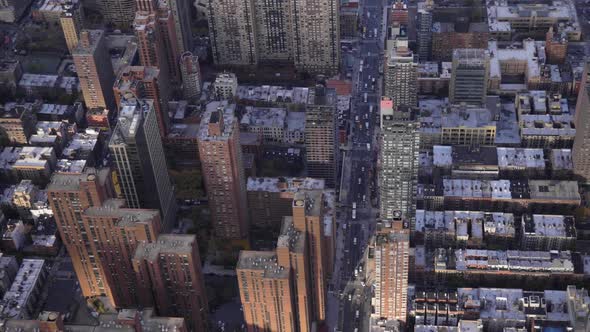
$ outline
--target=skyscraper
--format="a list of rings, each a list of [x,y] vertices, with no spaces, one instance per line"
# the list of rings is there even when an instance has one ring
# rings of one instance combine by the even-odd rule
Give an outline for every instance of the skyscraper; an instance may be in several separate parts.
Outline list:
[[[90,109],[97,108],[102,108],[114,110],[116,106],[112,88],[115,78],[110,56],[105,45],[104,34],[103,30],[82,30],[78,44],[72,53],[86,106]]]
[[[184,98],[191,100],[196,100],[200,94],[201,88],[201,77],[198,56],[194,56],[191,52],[186,52],[182,54],[180,61],[180,69],[182,77],[182,83]]]
[[[285,0],[272,1],[264,0],[254,0],[254,4],[257,43],[258,48],[259,60],[265,62],[288,61],[292,61],[292,48],[293,40],[291,31],[291,1]]]
[[[210,39],[211,43],[214,62],[219,65],[256,65],[258,61],[258,57],[257,44],[254,19],[255,21],[254,5],[252,0],[238,1],[232,0],[228,1],[216,0],[208,0],[208,19]]]
[[[300,191],[295,194],[293,201],[293,215],[291,219],[294,229],[300,232],[306,237],[307,251],[309,258],[309,268],[311,279],[310,286],[310,300],[313,317],[317,322],[321,322],[325,320],[326,310],[326,275],[329,264],[328,263],[327,247],[324,238],[324,202],[322,196],[322,191]]]
[[[166,53],[164,39],[160,30],[155,13],[146,11],[138,11],[134,20],[134,31],[137,38],[140,63],[144,66],[148,67],[156,67],[163,73],[169,74],[168,62],[166,58],[167,54]]]
[[[339,160],[337,141],[336,96],[335,90],[326,88],[322,86],[317,86],[313,95],[308,101],[306,106],[305,133],[305,141],[308,172],[308,176],[315,178],[320,178],[325,179],[327,187],[335,187]]]
[[[490,68],[490,56],[487,50],[481,49],[456,49],[453,53],[453,57],[451,79],[449,89],[449,98],[451,103],[458,104],[463,103],[477,105],[481,105],[485,104]]]
[[[582,78],[577,100],[575,116],[575,121],[576,131],[573,148],[573,164],[575,174],[587,181],[590,179],[590,153],[590,86],[589,82],[590,62],[585,63],[585,69]]]
[[[417,73],[418,65],[414,60],[413,52],[408,48],[408,41],[406,37],[394,40],[389,40],[387,44],[388,48],[387,64],[385,70],[385,87],[384,95],[392,99],[395,107],[403,106],[415,107],[417,104]]]
[[[312,305],[312,298],[310,265],[308,240],[304,233],[295,228],[291,217],[285,217],[277,243],[276,251],[241,251],[236,270],[240,289],[240,295],[246,326],[249,332],[264,330],[277,331],[311,331],[314,320]]]
[[[393,102],[390,98],[383,97],[380,110],[381,126],[380,166],[378,178],[380,191],[380,199],[381,219],[390,220],[394,217],[394,211],[401,211],[404,218],[414,220],[415,216],[416,192],[418,169],[419,144],[420,138],[419,129],[420,123],[417,119],[414,111],[408,107],[399,107],[394,109]]]
[[[237,274],[241,303],[247,331],[252,332],[263,330],[274,331],[291,332],[304,331],[297,328],[302,322],[297,315],[297,309],[292,284],[292,275],[289,261],[288,252],[279,263],[279,257],[275,251],[241,251],[237,265]],[[304,250],[304,245],[294,242],[292,246],[293,250]],[[302,236],[300,242],[305,240]]]
[[[242,251],[237,265],[237,272],[244,315],[248,331],[268,330],[273,331],[311,331],[313,326],[322,323],[326,316],[326,271],[329,267],[329,252],[324,235],[324,203],[322,190],[303,190],[295,193],[292,203],[293,215],[284,217],[275,251]]]
[[[127,66],[121,69],[113,86],[117,106],[119,110],[125,102],[127,100],[139,98],[152,100],[156,114],[161,137],[165,137],[169,126],[168,104],[170,92],[168,84],[160,80],[160,70],[156,67],[132,66]]]
[[[79,34],[82,29],[83,17],[83,13],[82,6],[80,2],[67,2],[62,5],[62,12],[60,16],[60,22],[64,35],[69,52],[72,54],[79,41]]]
[[[153,66],[157,67],[161,70],[162,80],[168,83],[168,79],[172,80],[176,82],[180,79],[180,74],[178,68],[178,61],[182,48],[177,37],[177,27],[174,16],[169,6],[171,4],[165,1],[145,0],[137,0],[137,11],[134,21],[134,29],[138,42],[140,57],[140,61],[143,66]]]
[[[120,29],[129,30],[132,25],[135,13],[136,8],[135,3],[136,0],[100,0],[99,3],[100,11],[102,15],[104,20],[106,24],[112,25],[116,28]]]
[[[192,1],[188,0],[167,0],[168,6],[170,10],[173,17],[175,28],[175,33],[177,40],[178,49],[180,53],[191,50],[192,42],[192,34],[191,29],[190,20]]]
[[[95,256],[88,233],[84,226],[83,213],[87,208],[95,206],[102,206],[103,202],[114,194],[110,182],[112,173],[107,169],[96,170],[88,167],[83,173],[74,174],[55,173],[52,177],[51,181],[47,188],[49,204],[54,214],[61,238],[71,258],[74,269],[78,279],[83,296],[87,297],[107,295],[109,291],[108,284],[103,275],[99,259]]]
[[[135,307],[139,302],[139,297],[135,273],[131,261],[135,253],[135,250],[140,243],[155,241],[160,231],[160,215],[158,210],[124,208],[125,201],[120,199],[108,199],[100,206],[87,208],[82,215],[84,226],[92,252],[93,257],[99,261],[103,280],[107,289],[107,293],[113,305],[118,308]]]
[[[225,102],[214,102],[207,105],[207,109],[202,116],[198,141],[201,164],[211,212],[214,230],[218,237],[230,239],[241,239],[247,237],[248,231],[248,226],[246,200],[246,187],[241,148],[239,141],[239,134],[238,122],[234,114],[235,104],[229,105]]]
[[[384,318],[392,320],[399,320],[405,322],[407,313],[407,296],[408,280],[409,258],[409,235],[408,231],[404,229],[400,221],[397,220],[392,223],[387,221],[377,232],[375,236],[374,248],[375,272],[375,294],[374,298],[375,302],[375,311],[374,315],[379,318]]]
[[[201,263],[196,236],[192,235],[161,234],[154,243],[142,243],[138,247],[133,258],[133,265],[136,272],[138,287],[143,295],[142,305],[147,306],[154,304],[161,315],[176,316],[184,317],[191,331],[208,331],[208,302],[201,269]]]
[[[428,61],[431,56],[432,40],[433,4],[432,0],[426,0],[426,1],[418,3],[417,28],[417,49],[418,57],[420,62]]]
[[[153,103],[151,100],[130,100],[128,104],[123,105],[119,113],[119,120],[109,143],[109,148],[116,168],[122,195],[130,208],[144,208],[159,209],[162,216],[162,227],[164,231],[170,230],[173,226],[176,215],[176,204],[173,189],[169,176]]]
[[[298,68],[307,72],[321,74],[335,74],[339,68],[340,58],[339,6],[340,2],[336,0],[293,0],[291,4],[292,8],[293,49],[295,66]]]

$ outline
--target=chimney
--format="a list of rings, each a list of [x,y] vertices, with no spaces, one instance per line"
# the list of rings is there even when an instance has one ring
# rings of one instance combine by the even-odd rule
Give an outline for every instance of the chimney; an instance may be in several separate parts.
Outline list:
[[[209,136],[221,136],[223,132],[224,128],[223,117],[223,110],[224,109],[220,108],[213,112],[212,113],[208,124],[208,128]]]

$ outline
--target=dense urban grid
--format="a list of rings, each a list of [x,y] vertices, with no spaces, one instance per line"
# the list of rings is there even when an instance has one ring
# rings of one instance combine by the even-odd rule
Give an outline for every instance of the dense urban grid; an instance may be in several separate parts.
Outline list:
[[[590,35],[590,0],[0,0],[0,332],[549,332],[590,332]]]

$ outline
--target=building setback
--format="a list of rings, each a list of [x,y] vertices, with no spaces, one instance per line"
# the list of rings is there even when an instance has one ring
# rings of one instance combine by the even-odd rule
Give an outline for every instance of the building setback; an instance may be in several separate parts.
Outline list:
[[[160,231],[160,215],[158,210],[124,208],[125,201],[120,199],[109,199],[104,202],[102,206],[87,208],[82,215],[85,230],[89,237],[88,241],[93,255],[100,263],[102,277],[107,286],[107,294],[113,305],[118,308],[136,306],[139,302],[139,297],[135,273],[131,261],[138,245],[145,242],[154,242]]]

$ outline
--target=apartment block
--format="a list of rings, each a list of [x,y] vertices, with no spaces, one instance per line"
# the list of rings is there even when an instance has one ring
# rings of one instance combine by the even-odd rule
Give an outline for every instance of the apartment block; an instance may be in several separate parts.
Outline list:
[[[104,32],[100,30],[81,30],[78,44],[72,53],[79,79],[86,107],[90,109],[96,108],[100,108],[112,110],[116,109],[116,104],[112,88],[115,78],[110,56],[107,49],[104,36]]]
[[[216,64],[222,65],[245,66],[256,65],[258,62],[258,50],[255,24],[254,0],[240,1],[230,1],[208,0],[207,4],[209,32],[212,49],[213,58]]]
[[[317,86],[313,95],[308,101],[306,107],[305,130],[305,141],[308,172],[309,177],[324,179],[328,187],[334,187],[338,178],[339,152],[337,137],[337,131],[338,125],[336,117],[336,97],[335,90],[331,89],[327,89],[322,86]]]
[[[394,217],[394,212],[401,211],[404,217],[413,221],[416,205],[416,187],[418,175],[418,159],[420,139],[419,130],[420,126],[415,113],[411,108],[401,107],[394,110],[393,101],[385,96],[381,102],[380,113],[381,133],[381,149],[379,158],[380,166],[378,177],[381,203],[381,219],[390,220]]]
[[[573,147],[573,156],[574,170],[575,174],[587,181],[590,179],[590,162],[587,156],[590,155],[590,86],[588,82],[588,73],[590,69],[590,63],[586,63],[577,100],[575,116],[575,127],[576,129]]]
[[[405,323],[407,314],[407,300],[409,257],[409,231],[403,228],[399,219],[392,222],[387,222],[378,230],[374,240],[375,282],[375,295],[372,301],[375,309],[374,316],[391,320],[399,320]],[[395,218],[402,218],[398,210]]]
[[[176,215],[176,202],[172,185],[168,172],[162,141],[152,100],[137,100],[133,99],[123,105],[119,113],[119,120],[108,145],[112,156],[120,185],[121,197],[125,199],[130,208],[147,208],[160,210],[162,217],[162,227],[166,232],[174,227]]]
[[[198,56],[193,55],[191,52],[186,52],[181,55],[180,62],[180,68],[182,79],[183,94],[185,99],[192,100],[196,100],[200,94],[201,90],[201,76]]]
[[[162,81],[161,71],[156,67],[134,66],[127,66],[121,69],[114,83],[113,88],[118,111],[120,111],[127,101],[135,99],[149,99],[153,101],[160,134],[163,138],[167,134],[170,123],[168,112],[168,102],[170,98],[170,90],[166,81]]]
[[[107,290],[107,295],[114,306],[118,308],[133,307],[139,303],[140,296],[133,267],[131,263],[136,248],[142,243],[149,243],[155,241],[160,231],[161,225],[159,210],[125,208],[125,201],[120,199],[108,199],[100,206],[90,207],[82,213],[82,218],[84,230],[88,236],[87,242],[95,259],[99,261],[100,271]]]
[[[97,170],[92,168],[87,168],[84,172],[77,174],[71,174],[55,173],[52,177],[51,182],[47,188],[49,203],[52,210],[63,242],[70,256],[83,296],[87,297],[100,296],[106,296],[109,290],[107,281],[102,273],[99,259],[95,256],[88,237],[87,230],[83,227],[84,223],[82,215],[87,208],[101,206],[106,200],[114,195],[111,183],[112,176],[110,170],[106,169]]]
[[[32,104],[25,104],[21,105],[13,104],[5,104],[0,110],[0,129],[7,140],[10,145],[22,146],[28,144],[30,136],[34,133],[37,120],[34,107]]]
[[[142,297],[140,304],[149,305],[153,303],[161,315],[177,317],[181,317],[185,319],[188,329],[194,331],[207,331],[209,323],[207,296],[205,290],[197,241],[195,235],[162,234],[151,243],[142,243],[137,247],[133,260],[133,264],[137,277],[137,285]]]
[[[234,114],[235,104],[229,105],[225,102],[213,102],[207,105],[207,109],[202,116],[198,142],[203,174],[212,216],[213,228],[217,236],[228,239],[241,239],[246,237],[248,233],[248,223],[246,191],[246,186],[239,135],[238,121]]]
[[[573,216],[542,214],[525,214],[522,218],[521,233],[522,239],[522,248],[525,250],[568,250],[574,247],[577,237],[575,225],[575,220]]]
[[[70,2],[62,5],[62,11],[59,19],[60,25],[61,25],[69,52],[72,54],[77,45],[79,40],[80,32],[83,27],[83,17],[84,15],[81,2]]]

